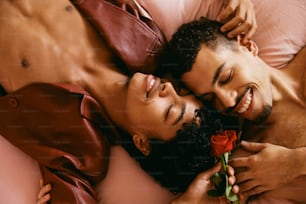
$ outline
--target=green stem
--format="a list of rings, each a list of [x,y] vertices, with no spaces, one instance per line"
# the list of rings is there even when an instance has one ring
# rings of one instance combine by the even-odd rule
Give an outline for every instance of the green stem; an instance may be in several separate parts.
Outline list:
[[[224,155],[222,155],[221,158],[222,167],[224,171],[225,173],[226,171],[226,164],[227,166]]]

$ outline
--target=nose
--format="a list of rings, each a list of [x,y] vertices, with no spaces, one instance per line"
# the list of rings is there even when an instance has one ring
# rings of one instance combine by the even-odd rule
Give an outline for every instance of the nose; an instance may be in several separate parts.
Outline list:
[[[238,97],[237,91],[233,90],[224,89],[220,89],[216,91],[217,98],[218,98],[223,106],[223,108],[227,109],[235,106],[236,105],[237,95]]]
[[[170,82],[163,82],[165,83],[161,83],[160,86],[160,90],[159,95],[160,97],[173,96],[175,97],[178,96],[178,95],[175,90],[173,86]]]

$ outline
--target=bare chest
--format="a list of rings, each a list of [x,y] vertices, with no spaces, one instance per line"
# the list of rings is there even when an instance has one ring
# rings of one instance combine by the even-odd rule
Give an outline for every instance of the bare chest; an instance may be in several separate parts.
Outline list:
[[[277,120],[272,124],[268,124],[252,127],[247,130],[246,133],[249,137],[251,141],[262,142],[267,142],[291,148],[301,147],[302,146],[306,146],[306,108],[304,107],[293,104],[288,104],[277,108]]]
[[[110,54],[93,29],[68,0],[60,0],[54,1],[50,0],[40,1],[0,1],[0,59],[1,63],[0,76],[0,85],[8,92],[13,91],[32,82],[69,83],[75,84],[83,78],[85,74],[93,74],[92,70],[98,69],[105,66],[108,62]],[[87,71],[90,67],[91,72]]]

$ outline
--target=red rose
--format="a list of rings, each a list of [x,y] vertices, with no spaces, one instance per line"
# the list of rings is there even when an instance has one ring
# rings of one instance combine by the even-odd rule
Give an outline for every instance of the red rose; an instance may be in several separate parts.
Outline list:
[[[212,152],[214,156],[219,157],[224,153],[227,152],[231,151],[235,146],[235,142],[237,139],[236,131],[234,130],[226,130],[224,131],[211,136],[210,140],[212,148]]]

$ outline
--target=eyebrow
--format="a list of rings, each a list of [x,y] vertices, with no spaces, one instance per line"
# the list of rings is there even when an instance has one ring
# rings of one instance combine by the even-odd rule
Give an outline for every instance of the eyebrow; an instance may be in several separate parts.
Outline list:
[[[183,117],[186,111],[186,104],[184,103],[183,102],[181,112],[177,119],[176,119],[172,125],[173,126],[174,126],[179,123],[179,122]]]
[[[222,72],[223,66],[224,68],[225,63],[224,63],[220,65],[217,70],[214,76],[212,81],[212,85],[214,85],[219,77],[221,72]]]

